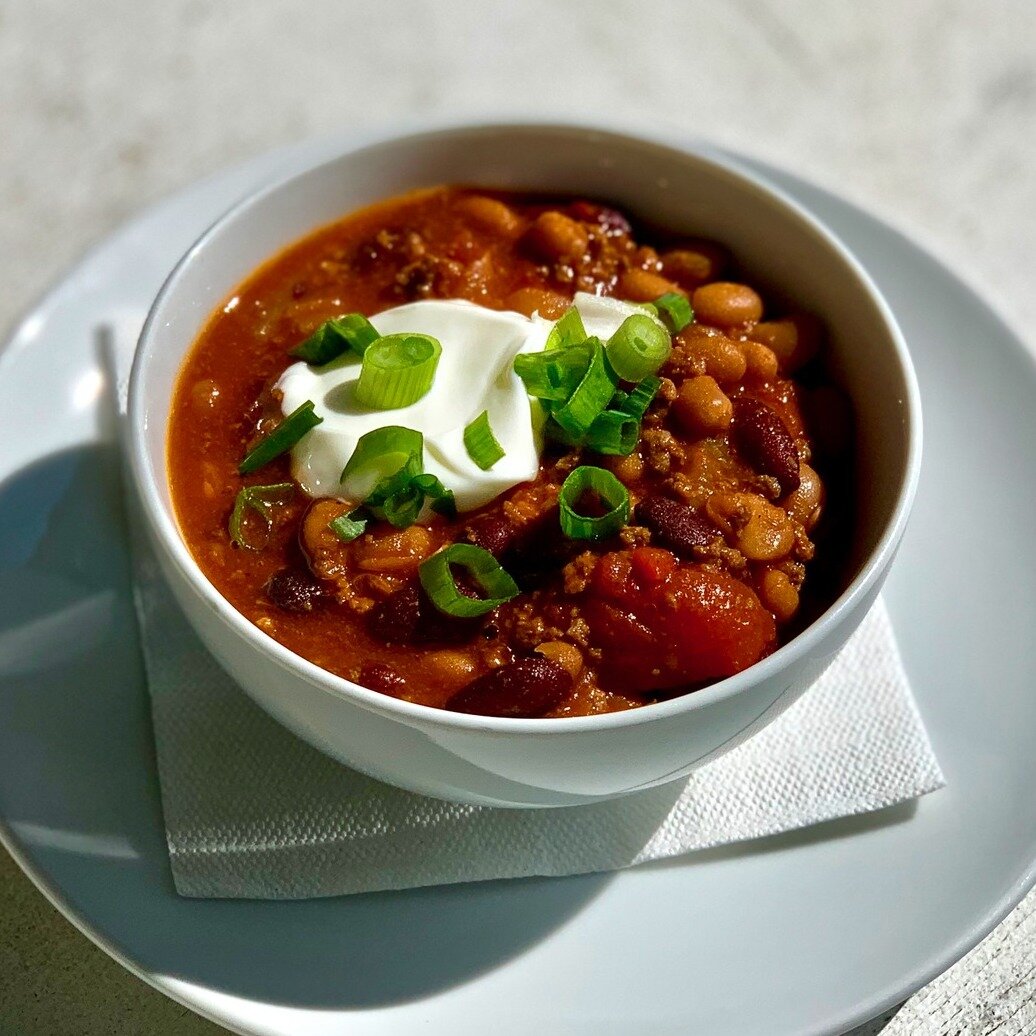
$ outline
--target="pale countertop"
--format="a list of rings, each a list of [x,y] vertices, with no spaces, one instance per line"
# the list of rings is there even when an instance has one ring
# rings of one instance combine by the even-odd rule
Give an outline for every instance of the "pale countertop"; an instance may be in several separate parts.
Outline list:
[[[255,0],[238,5],[210,0],[91,0],[14,0],[0,6],[0,321],[4,328],[79,254],[144,205],[193,180],[276,145],[319,134],[449,116],[523,114],[614,117],[685,130],[793,169],[883,216],[926,244],[975,285],[1036,349],[1036,17],[1031,0],[872,0],[864,5],[816,0],[691,0],[669,4],[612,0],[496,0],[480,3]],[[0,850],[0,1033],[27,1036],[141,1033],[182,1036],[219,1031],[126,973],[62,919]],[[1036,1032],[1036,893],[1032,893],[982,945],[907,1003],[883,1030],[884,1036],[1015,1036]]]

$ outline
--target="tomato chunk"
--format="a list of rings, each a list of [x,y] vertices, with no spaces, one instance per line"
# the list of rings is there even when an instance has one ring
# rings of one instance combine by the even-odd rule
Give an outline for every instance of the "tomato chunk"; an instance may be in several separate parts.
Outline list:
[[[602,650],[602,676],[615,687],[634,692],[662,690],[724,678],[742,670],[769,654],[777,644],[774,617],[764,608],[750,587],[726,574],[709,571],[700,565],[680,563],[671,553],[655,548],[638,548],[633,551],[603,555],[593,574],[584,611],[595,646]]]

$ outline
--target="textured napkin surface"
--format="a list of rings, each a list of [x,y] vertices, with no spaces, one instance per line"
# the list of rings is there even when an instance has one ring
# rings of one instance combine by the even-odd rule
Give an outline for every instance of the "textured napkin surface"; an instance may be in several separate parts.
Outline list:
[[[879,602],[823,677],[794,706],[756,736],[682,782],[608,802],[555,810],[515,811],[452,804],[402,791],[347,769],[295,737],[252,702],[207,654],[162,583],[152,560],[138,544],[136,593],[150,691],[170,860],[177,890],[185,896],[209,897],[298,898],[516,876],[572,874],[615,869],[881,808],[937,789],[944,782],[901,668],[884,605]]]
[[[571,874],[611,870],[887,807],[940,788],[944,781],[906,680],[883,602],[879,601],[827,672],[797,703],[755,737],[680,782],[604,803],[551,810],[504,810],[447,803],[397,789],[347,769],[294,736],[255,705],[218,666],[195,636],[163,583],[143,536],[134,536],[136,600],[150,693],[163,807],[173,877],[179,894],[196,897],[301,898],[518,876]],[[112,321],[107,346],[121,401],[140,322],[134,315]]]

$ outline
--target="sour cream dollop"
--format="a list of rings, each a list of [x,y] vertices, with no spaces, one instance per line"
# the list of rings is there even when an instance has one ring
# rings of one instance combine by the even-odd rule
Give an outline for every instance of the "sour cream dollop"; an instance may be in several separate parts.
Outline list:
[[[518,353],[541,351],[554,322],[509,311],[494,311],[463,300],[426,300],[390,309],[369,319],[380,335],[407,332],[428,334],[440,340],[442,351],[432,388],[412,406],[391,410],[372,410],[359,404],[354,394],[362,363],[349,354],[319,369],[302,362],[289,366],[277,383],[285,415],[310,399],[322,421],[292,449],[293,476],[310,497],[338,497],[359,502],[370,492],[377,475],[363,474],[339,479],[362,434],[387,425],[400,425],[424,433],[424,468],[454,492],[458,509],[465,512],[486,504],[511,487],[536,477],[542,443],[540,413],[512,368]],[[578,293],[574,301],[588,334],[607,340],[628,315],[644,311],[618,300]],[[481,470],[468,455],[463,440],[463,429],[485,409],[491,428],[506,454],[488,471]]]

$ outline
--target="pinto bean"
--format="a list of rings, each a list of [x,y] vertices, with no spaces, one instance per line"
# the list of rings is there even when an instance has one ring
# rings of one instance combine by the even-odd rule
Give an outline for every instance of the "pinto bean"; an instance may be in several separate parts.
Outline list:
[[[774,616],[779,623],[787,622],[793,617],[799,606],[799,595],[786,574],[778,569],[767,569],[759,584],[759,596],[763,604]]]
[[[557,211],[550,210],[542,213],[533,223],[525,235],[524,240],[536,255],[551,262],[576,259],[584,255],[589,243],[589,236],[585,227],[580,223]]]
[[[795,545],[794,526],[785,511],[756,494],[743,492],[716,492],[706,502],[706,511],[709,517],[727,536],[731,544],[751,561],[772,561],[785,557]]]
[[[562,665],[543,657],[520,659],[494,669],[472,681],[448,700],[445,707],[450,711],[498,717],[531,718],[542,716],[556,708],[572,688],[572,676]]]
[[[695,548],[705,547],[717,537],[717,531],[709,521],[699,515],[693,508],[661,496],[653,496],[641,501],[636,508],[636,519],[649,528],[653,535],[653,541],[661,544],[685,559],[693,556]]]
[[[780,416],[770,407],[758,400],[748,397],[741,397],[734,401],[734,417],[732,427],[733,440],[740,453],[759,473],[778,479],[782,493],[789,493],[798,488],[800,481],[798,453],[793,439]]]
[[[801,313],[777,320],[758,323],[748,334],[751,339],[765,345],[774,352],[782,370],[789,373],[793,372],[816,356],[823,333],[822,326],[818,319],[809,314]]]
[[[567,671],[574,681],[580,676],[584,667],[584,662],[582,654],[578,647],[564,641],[550,641],[539,644],[535,649],[536,653],[559,665]]]
[[[428,653],[423,660],[423,664],[445,690],[458,690],[469,682],[475,670],[475,661],[467,651],[455,649],[443,649]]]
[[[560,318],[571,305],[571,299],[564,295],[547,289],[529,286],[517,289],[506,298],[505,307],[531,317],[535,312],[542,317],[553,320]]]
[[[746,360],[744,351],[740,344],[730,339],[717,329],[693,323],[675,338],[675,347],[669,362],[670,369],[676,374],[691,375],[707,374],[721,384],[726,384],[740,381],[746,373]]]
[[[793,519],[803,525],[807,532],[815,526],[819,518],[824,496],[823,484],[816,470],[806,464],[800,464],[800,486],[782,501],[782,505]]]
[[[721,389],[715,379],[707,374],[689,379],[682,383],[673,406],[673,413],[682,427],[694,436],[707,436],[721,434],[729,427],[733,412],[731,401]]]
[[[487,231],[504,236],[511,236],[521,224],[514,210],[502,201],[482,195],[469,195],[459,200],[457,206],[473,223]]]
[[[616,291],[620,298],[632,301],[651,301],[660,297],[661,295],[680,290],[678,285],[659,274],[651,271],[637,268],[631,268],[624,271],[620,276]]]
[[[721,246],[713,242],[702,240],[687,241],[679,248],[664,252],[661,257],[663,273],[686,288],[693,289],[704,283],[718,279],[729,260],[729,253]]]
[[[692,299],[692,305],[697,318],[703,323],[725,328],[760,321],[763,311],[763,303],[757,292],[747,285],[729,282],[713,282],[695,289]]]
[[[644,463],[643,459],[636,451],[625,456],[610,455],[602,458],[603,465],[614,473],[622,482],[629,484],[637,481],[643,475]]]
[[[751,378],[761,381],[771,381],[777,376],[779,368],[778,359],[772,349],[761,343],[750,340],[743,343],[743,348],[746,361],[746,374]]]

